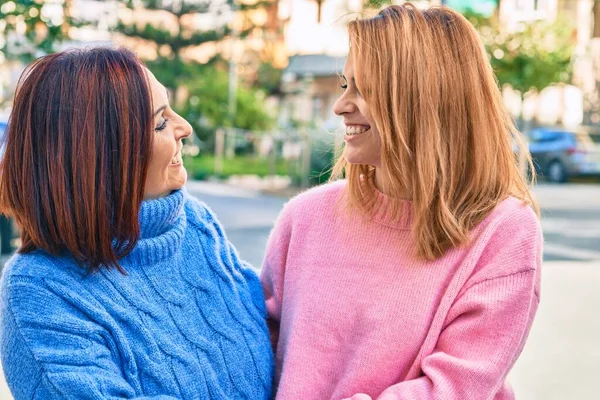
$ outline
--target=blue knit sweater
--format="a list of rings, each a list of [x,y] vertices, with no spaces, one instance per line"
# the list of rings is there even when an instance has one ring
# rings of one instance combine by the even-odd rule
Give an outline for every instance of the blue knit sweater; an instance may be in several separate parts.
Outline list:
[[[6,265],[0,286],[0,353],[7,382],[16,400],[25,399],[264,399],[270,398],[273,360],[265,319],[266,313],[260,284],[254,272],[241,262],[212,213],[207,207],[180,190],[165,198],[143,202],[140,214],[141,238],[131,254],[119,261],[127,275],[114,270],[88,274],[69,257],[55,257],[41,251],[13,257]]]

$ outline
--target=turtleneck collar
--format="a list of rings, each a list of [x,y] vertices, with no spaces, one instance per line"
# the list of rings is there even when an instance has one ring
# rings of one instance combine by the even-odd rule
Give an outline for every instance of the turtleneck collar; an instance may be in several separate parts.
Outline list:
[[[413,206],[412,201],[408,200],[394,198],[384,194],[375,188],[374,189],[377,200],[375,207],[375,211],[371,218],[374,222],[397,229],[410,229],[412,224]]]
[[[184,200],[184,191],[181,189],[173,192],[169,195],[165,197],[143,201],[141,205],[139,214],[140,234],[140,239],[146,239],[158,236],[167,231],[176,221],[183,208]]]
[[[379,224],[387,226],[392,228],[406,230],[411,229],[413,218],[413,203],[409,200],[396,198],[385,194],[376,187],[374,177],[374,171],[371,171],[366,178],[361,178],[361,184],[365,186],[365,190],[371,191],[374,197],[373,207],[373,211],[370,215],[371,220]]]
[[[186,222],[184,207],[186,194],[184,189],[173,191],[170,195],[161,198],[143,201],[139,212],[140,238],[135,247],[129,256],[134,262],[140,262],[150,264],[163,260],[173,255],[180,247],[185,232]]]

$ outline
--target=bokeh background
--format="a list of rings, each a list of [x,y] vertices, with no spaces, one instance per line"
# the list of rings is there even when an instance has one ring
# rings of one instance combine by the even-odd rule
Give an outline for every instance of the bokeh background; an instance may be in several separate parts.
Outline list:
[[[282,204],[297,192],[326,181],[335,155],[340,151],[342,121],[332,113],[332,105],[341,92],[339,75],[348,52],[347,22],[373,13],[381,6],[404,1],[351,0],[0,0],[0,137],[5,129],[17,81],[26,64],[39,56],[71,47],[122,46],[134,50],[168,89],[173,107],[194,126],[194,135],[184,144],[184,162],[190,178],[186,188],[215,210],[241,255],[260,270],[266,239]],[[519,400],[600,399],[600,317],[600,68],[600,0],[441,0],[412,2],[421,7],[443,4],[463,13],[480,33],[504,96],[506,106],[528,141],[540,178],[533,191],[541,206],[545,243],[542,302],[526,348],[510,376]],[[19,245],[18,229],[9,218],[0,218],[1,266]],[[0,399],[12,399],[6,385],[0,378]]]

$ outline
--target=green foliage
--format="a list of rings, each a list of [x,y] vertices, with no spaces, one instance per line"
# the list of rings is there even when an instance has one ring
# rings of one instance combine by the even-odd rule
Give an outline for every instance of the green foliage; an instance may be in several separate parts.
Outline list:
[[[172,19],[178,22],[175,31],[170,30],[158,23],[148,23],[142,26],[137,23],[127,24],[122,21],[118,23],[117,30],[124,35],[153,43],[155,48],[161,50],[161,56],[156,60],[148,61],[147,64],[159,81],[169,88],[174,89],[185,84],[198,69],[197,63],[183,59],[181,53],[187,48],[199,46],[206,43],[219,41],[231,33],[229,27],[225,26],[219,27],[215,30],[201,30],[196,27],[183,24],[184,17],[189,18],[210,12],[217,13],[224,10],[216,10],[212,7],[209,0],[197,1],[184,0],[177,2],[167,2],[160,0],[141,0],[141,5],[145,10],[165,12],[171,14]],[[231,8],[234,0],[229,0],[223,3],[223,8]],[[128,0],[126,4],[128,8],[135,10],[134,1]]]
[[[545,88],[554,84],[568,82],[571,77],[571,62],[575,41],[572,27],[563,21],[551,23],[544,21],[536,21],[528,24],[524,24],[521,30],[509,32],[499,29],[497,24],[494,20],[467,15],[478,29],[490,56],[491,63],[501,86],[507,84],[524,95],[531,91],[541,91]]]
[[[264,177],[274,173],[277,175],[288,175],[290,171],[290,166],[286,160],[279,159],[275,162],[274,167],[270,165],[270,159],[253,156],[237,156],[230,159],[225,159],[223,163],[223,172],[217,177],[224,178],[234,175],[256,175],[260,177]],[[188,157],[184,159],[184,165],[190,178],[194,179],[203,180],[215,175],[215,157],[212,155],[202,155],[194,157]]]
[[[254,86],[261,88],[266,91],[267,94],[276,94],[280,92],[280,86],[283,70],[275,68],[272,64],[267,62],[263,62],[260,66],[257,72],[257,79]]]
[[[234,126],[241,129],[260,130],[269,128],[274,123],[264,109],[262,92],[239,85],[236,97],[236,112],[232,122],[228,112],[229,81],[225,63],[218,55],[204,65],[182,58],[183,50],[207,43],[220,41],[232,33],[229,26],[221,26],[214,30],[203,30],[181,23],[185,19],[202,14],[219,12],[210,1],[193,1],[165,2],[161,0],[141,0],[141,4],[146,10],[168,12],[178,23],[178,29],[171,30],[155,23],[142,26],[135,24],[126,24],[119,21],[118,30],[127,36],[144,40],[154,44],[155,49],[160,49],[160,58],[145,63],[163,85],[173,90],[184,87],[187,93],[186,98],[177,98],[173,100],[174,109],[191,123],[197,136],[203,141],[205,150],[212,148],[214,131],[219,126]],[[239,9],[249,9],[264,6],[272,1],[260,1],[251,5],[235,6]],[[233,0],[229,0],[223,3],[224,9],[233,7]],[[240,39],[248,34],[251,29],[239,32]],[[130,0],[126,3],[129,8],[134,9],[134,2]]]
[[[375,8],[377,9],[382,7],[386,5],[392,4],[392,0],[364,0],[364,7],[367,8]]]
[[[142,0],[144,8],[148,10],[163,10],[175,15],[180,16],[193,13],[205,13],[209,11],[210,4],[211,0],[205,1],[190,1],[166,2],[163,0]],[[129,8],[133,8],[134,4],[137,0],[126,0],[125,3]],[[231,7],[232,1],[228,0],[227,5]]]
[[[184,29],[179,29],[178,33],[173,34],[169,31],[150,24],[147,24],[140,28],[136,25],[127,25],[120,21],[117,27],[118,31],[123,34],[130,37],[135,37],[155,43],[159,47],[166,46],[170,49],[170,53],[169,57],[173,58],[177,58],[181,50],[188,47],[197,46],[209,42],[217,41],[230,34],[230,30],[227,26],[219,30],[199,31],[187,31]]]
[[[198,74],[202,74],[207,68],[211,68],[220,62],[222,65],[222,60],[217,57],[205,64],[201,64],[189,61],[185,61],[179,57],[171,59],[165,57],[161,57],[155,60],[151,60],[144,62],[156,77],[158,81],[168,88],[174,89],[182,86],[187,88],[187,83],[195,78]]]
[[[335,160],[334,147],[334,143],[328,140],[312,141],[311,152],[311,157],[309,178],[309,182],[311,186],[325,183],[329,180]]]
[[[69,39],[69,27],[82,25],[69,16],[65,3],[54,5],[62,8],[64,17],[60,20],[53,20],[48,18],[43,11],[44,3],[40,0],[0,0],[0,22],[0,36],[4,37],[4,40],[0,39],[0,52],[8,59],[18,59],[27,63],[41,55],[54,52],[59,44]],[[23,35],[16,35],[20,30]]]
[[[266,111],[263,100],[264,94],[257,90],[242,85],[238,87],[236,99],[236,112],[231,122],[228,111],[228,76],[227,72],[217,67],[205,67],[199,66],[196,73],[186,83],[186,87],[189,92],[189,97],[178,110],[191,123],[200,139],[204,141],[208,148],[212,147],[212,135],[217,127],[233,125],[237,128],[252,130],[266,130],[272,127],[274,122]]]

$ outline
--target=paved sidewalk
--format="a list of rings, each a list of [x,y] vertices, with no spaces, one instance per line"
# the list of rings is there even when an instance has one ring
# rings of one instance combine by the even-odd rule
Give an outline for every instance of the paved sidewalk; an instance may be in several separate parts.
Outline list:
[[[594,400],[600,398],[600,316],[600,262],[547,262],[544,266],[542,276],[542,286],[540,307],[527,344],[510,377],[516,392],[518,400]]]

